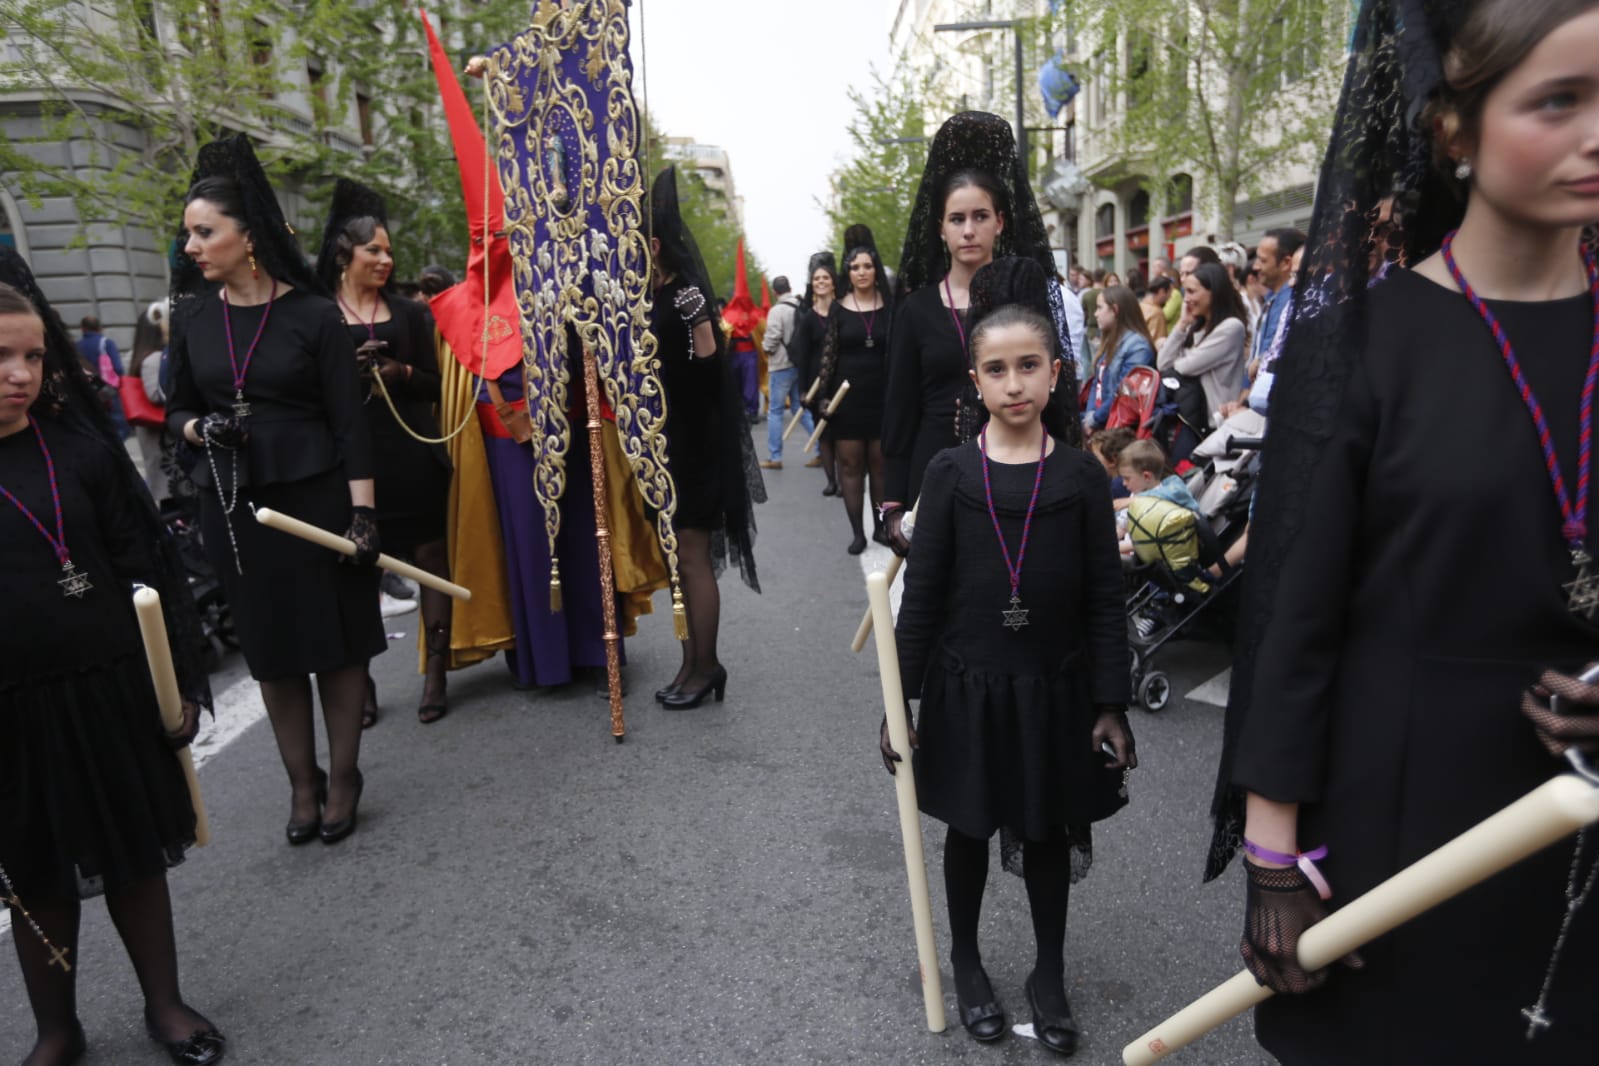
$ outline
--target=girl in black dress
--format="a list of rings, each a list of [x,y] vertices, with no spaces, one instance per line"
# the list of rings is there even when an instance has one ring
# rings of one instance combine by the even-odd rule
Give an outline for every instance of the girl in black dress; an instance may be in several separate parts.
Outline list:
[[[1007,1026],[978,950],[977,931],[989,860],[988,839],[998,830],[1019,841],[1038,952],[1025,988],[1041,1043],[1066,1055],[1076,1049],[1076,1028],[1065,993],[1063,951],[1070,883],[1085,872],[1091,855],[1089,824],[1126,802],[1121,773],[1137,764],[1124,710],[1130,691],[1122,580],[1107,478],[1096,459],[1049,436],[1041,419],[1060,371],[1052,322],[1035,311],[1013,305],[992,312],[973,328],[971,377],[991,418],[975,440],[935,455],[927,469],[896,635],[906,698],[922,701],[912,741],[919,802],[924,813],[948,823],[943,862],[953,943],[951,957],[962,1023],[977,1041],[998,1040]],[[880,744],[889,771],[895,772],[885,719]]]
[[[765,499],[741,398],[734,383],[712,315],[714,296],[695,244],[679,213],[674,168],[668,168],[654,181],[651,197],[651,252],[654,275],[654,296],[651,329],[657,340],[659,371],[667,406],[668,467],[676,488],[675,530],[689,636],[683,644],[683,661],[675,679],[655,696],[668,709],[693,709],[713,694],[719,703],[725,695],[727,672],[716,655],[721,603],[716,577],[730,555],[748,585],[759,592],[752,548],[755,529],[751,504]]]
[[[355,347],[366,386],[366,411],[372,434],[379,522],[387,551],[447,580],[449,569],[445,530],[451,466],[443,445],[434,412],[441,389],[433,320],[425,305],[399,297],[390,284],[394,265],[384,203],[375,192],[343,177],[338,181],[318,263],[318,276],[334,293]],[[424,687],[417,718],[427,725],[447,714],[446,681],[452,608],[449,596],[426,587],[420,592],[424,637]],[[364,727],[376,722],[375,685],[368,675]]]
[[[224,1037],[180,995],[172,913],[165,873],[194,841],[195,816],[175,753],[195,736],[199,704],[209,703],[199,625],[175,549],[165,537],[153,502],[96,401],[73,349],[16,253],[0,248],[0,280],[0,302],[0,571],[6,575],[7,623],[0,632],[0,818],[0,896],[9,904],[13,939],[39,1035],[27,1064],[76,1062],[87,1046],[74,1001],[81,894],[101,889],[144,993],[146,1029],[181,1062],[215,1064],[225,1053]],[[186,715],[178,736],[165,735],[131,600],[136,582],[161,593]]]
[[[290,843],[337,842],[353,832],[363,780],[358,765],[367,662],[387,643],[378,608],[377,537],[372,453],[352,341],[336,307],[305,263],[248,144],[240,135],[204,147],[184,211],[186,261],[174,270],[172,361],[174,382],[168,405],[169,429],[188,443],[194,458],[206,552],[223,582],[245,659],[261,691],[292,789],[291,817],[285,831]],[[249,517],[253,507],[269,507],[326,529],[340,530],[359,547],[353,559],[259,525]],[[317,766],[310,679],[315,673],[326,726],[331,774]]]
[[[869,470],[875,540],[884,541],[878,509],[882,499],[883,458],[881,444],[886,367],[892,312],[888,298],[886,274],[865,226],[852,226],[845,236],[851,248],[844,258],[851,291],[838,302],[843,312],[831,319],[824,337],[818,399],[825,405],[845,380],[851,387],[824,432],[836,449],[844,507],[854,536],[847,552],[858,556],[866,547],[862,513]]]
[[[1009,122],[984,112],[965,112],[948,119],[935,136],[909,223],[897,282],[882,442],[886,485],[881,512],[889,544],[902,555],[909,549],[901,527],[904,513],[914,507],[925,468],[935,453],[959,443],[958,402],[967,377],[965,334],[973,275],[997,256],[1016,255],[1032,259],[1052,278],[1055,268],[1046,230],[1015,146]],[[1050,289],[1051,316],[1060,335],[1066,317],[1058,290]],[[1068,443],[1080,443],[1080,429],[1068,428]]]
[[[1599,2],[1492,0],[1431,10],[1431,22],[1399,0],[1371,0],[1363,7],[1277,376],[1249,551],[1249,579],[1233,676],[1210,877],[1243,845],[1247,878],[1242,956],[1255,978],[1281,993],[1256,1009],[1256,1035],[1282,1063],[1568,1063],[1593,1061],[1599,1042],[1599,909],[1574,905],[1595,885],[1599,842],[1593,829],[1531,858],[1361,949],[1360,960],[1307,974],[1296,961],[1301,931],[1568,767],[1555,754],[1574,741],[1599,745],[1599,689],[1573,680],[1599,649],[1590,581],[1599,538],[1587,491],[1592,407],[1583,397],[1599,376],[1599,266],[1583,243],[1599,216]],[[1550,691],[1573,700],[1559,718],[1548,713]],[[1391,265],[1374,252],[1380,238],[1398,257]],[[1456,466],[1447,460],[1463,444],[1472,461]]]
[[[825,337],[830,323],[840,311],[836,299],[838,283],[833,252],[825,251],[813,254],[810,260],[807,288],[796,323],[795,336],[790,348],[802,370],[801,393],[807,394],[820,371]],[[826,481],[822,494],[826,496],[839,496],[836,449],[825,433],[819,443],[818,465],[823,468]],[[818,418],[826,400],[813,399],[811,405],[812,421]]]

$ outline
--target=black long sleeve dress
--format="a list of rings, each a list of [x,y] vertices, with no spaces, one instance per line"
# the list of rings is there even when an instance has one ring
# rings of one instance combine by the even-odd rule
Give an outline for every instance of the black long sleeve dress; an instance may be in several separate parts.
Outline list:
[[[927,465],[936,453],[960,443],[955,420],[957,401],[968,378],[968,365],[961,330],[965,328],[966,311],[957,312],[962,322],[958,330],[950,309],[942,303],[939,286],[928,284],[907,296],[896,312],[891,341],[882,440],[885,470],[885,498],[912,507],[916,502]]]
[[[418,441],[403,428],[373,384],[366,392],[366,411],[371,433],[375,468],[377,519],[386,552],[408,558],[417,546],[444,539],[451,467],[445,446]],[[371,327],[345,319],[353,345],[358,348],[370,338],[387,344],[384,355],[412,369],[409,377],[385,386],[403,422],[416,434],[435,439],[441,436],[433,409],[440,399],[441,384],[432,317],[424,305],[400,297],[381,294],[392,317]]]
[[[1107,476],[1091,455],[1057,443],[1045,467],[1018,593],[1029,624],[1018,630],[1006,629],[1004,612],[1010,609],[1010,582],[986,504],[978,444],[972,442],[936,455],[927,468],[896,631],[904,696],[921,699],[914,764],[921,810],[972,837],[986,838],[1001,828],[1023,839],[1083,838],[1096,812],[1104,760],[1090,739],[1100,705],[1124,705],[1131,695],[1122,578]],[[995,509],[1014,559],[1034,484],[1036,465],[990,463]]]
[[[0,860],[21,897],[75,898],[85,883],[99,882],[115,888],[158,873],[179,860],[194,839],[195,819],[178,761],[167,743],[131,600],[134,582],[150,583],[154,569],[149,545],[133,516],[141,505],[104,442],[44,419],[38,421],[55,466],[70,559],[93,587],[79,599],[63,596],[60,568],[48,542],[12,503],[0,498],[0,572],[5,575],[7,624],[0,626]],[[31,428],[0,438],[0,482],[54,533],[53,508],[45,462]]]
[[[198,458],[193,472],[201,503],[201,523],[208,559],[222,580],[246,663],[256,680],[275,680],[363,663],[385,649],[386,641],[378,606],[378,571],[344,564],[334,552],[254,522],[249,507],[267,507],[340,534],[349,526],[351,508],[348,481],[374,477],[373,453],[351,339],[334,302],[304,291],[294,290],[277,299],[248,373],[243,395],[251,405],[247,444],[237,452],[189,447]],[[220,299],[214,291],[191,299],[174,321],[172,352],[174,379],[168,406],[168,428],[179,437],[188,421],[214,411],[229,412],[235,399]],[[231,308],[235,352],[241,360],[267,309],[265,305]],[[232,500],[235,470],[241,487],[232,515],[225,514],[222,497]]]
[[[1599,656],[1599,629],[1568,612],[1562,584],[1573,578],[1559,514],[1533,425],[1490,334],[1464,297],[1410,271],[1397,270],[1367,296],[1368,339],[1344,395],[1335,434],[1309,478],[1304,528],[1284,561],[1269,627],[1257,661],[1250,716],[1243,724],[1229,770],[1231,783],[1274,800],[1300,803],[1299,845],[1330,848],[1322,867],[1333,887],[1333,906],[1346,903],[1564,769],[1544,751],[1518,709],[1520,692],[1548,665],[1573,672]],[[1257,1009],[1258,1038],[1285,1063],[1569,1063],[1593,1061],[1599,1044],[1599,905],[1579,912],[1554,981],[1553,1029],[1529,1043],[1520,1011],[1536,1000],[1560,921],[1572,847],[1553,847],[1361,950],[1367,967],[1357,974],[1336,966],[1326,987],[1307,996],[1277,996]],[[1547,303],[1491,302],[1546,413],[1568,485],[1575,483],[1580,397],[1593,325],[1593,307],[1587,296]],[[1590,517],[1588,551],[1599,555],[1599,525]],[[1587,861],[1595,860],[1599,840],[1588,841]]]

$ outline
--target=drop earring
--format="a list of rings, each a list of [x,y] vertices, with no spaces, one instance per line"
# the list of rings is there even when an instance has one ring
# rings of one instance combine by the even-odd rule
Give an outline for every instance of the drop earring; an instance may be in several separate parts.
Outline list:
[[[1463,159],[1459,161],[1454,170],[1454,177],[1460,181],[1466,181],[1472,176],[1472,167],[1469,161]]]
[[[259,272],[256,260],[251,252],[248,257],[252,272],[252,278],[259,278]]]

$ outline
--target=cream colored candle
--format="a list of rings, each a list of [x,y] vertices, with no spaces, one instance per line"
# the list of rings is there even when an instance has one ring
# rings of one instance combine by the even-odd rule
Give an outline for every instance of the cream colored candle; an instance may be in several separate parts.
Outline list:
[[[801,405],[790,420],[781,438],[785,442],[800,422],[805,410],[805,406],[813,401],[820,386],[820,379],[818,376],[804,395]]]
[[[1306,971],[1321,969],[1389,931],[1599,819],[1599,789],[1571,773],[1549,781],[1354,900],[1304,932],[1299,945],[1299,961]],[[1129,1066],[1149,1066],[1274,994],[1245,972],[1234,976],[1125,1047],[1122,1060]]]
[[[825,410],[823,418],[819,420],[802,450],[808,452],[815,447],[830,419],[836,411],[850,389],[850,384],[846,379],[842,383]]]
[[[177,733],[184,725],[182,700],[176,677],[159,594],[153,588],[141,587],[134,592],[133,600],[164,727],[168,733]],[[187,784],[196,820],[195,841],[197,846],[206,846],[210,840],[208,817],[203,801],[190,749],[186,746],[176,752]]]
[[[357,550],[353,541],[313,525],[267,508],[254,510],[254,516],[259,523],[273,529],[296,536],[347,556],[353,556]],[[379,554],[375,565],[415,581],[423,586],[463,601],[472,599],[470,590],[386,554]]]
[[[869,606],[859,625],[851,645],[851,651],[860,654],[874,629],[872,608]],[[891,560],[885,572],[887,586],[891,588],[904,563],[904,557],[895,554]],[[914,520],[915,512],[913,508],[907,515],[907,523]]]
[[[927,1023],[930,1031],[941,1032],[946,1028],[940,973],[936,950],[915,783],[911,765],[911,748],[886,576],[879,572],[867,577],[867,588],[875,623],[881,684],[891,744],[902,759],[894,776]]]

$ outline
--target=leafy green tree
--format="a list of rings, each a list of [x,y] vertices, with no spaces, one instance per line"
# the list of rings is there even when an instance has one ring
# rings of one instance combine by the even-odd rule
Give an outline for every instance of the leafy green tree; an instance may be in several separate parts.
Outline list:
[[[309,0],[289,6],[277,0],[100,0],[93,4],[43,0],[0,0],[0,34],[11,47],[0,67],[0,90],[38,98],[41,119],[31,130],[0,145],[0,166],[29,198],[69,195],[88,226],[98,223],[124,224],[162,235],[174,232],[198,147],[234,130],[250,133],[272,179],[303,190],[304,199],[284,198],[310,252],[336,175],[356,177],[386,194],[401,271],[412,272],[428,260],[464,261],[466,228],[450,142],[438,120],[437,88],[427,61],[424,31],[412,0]],[[452,7],[451,30],[485,50],[526,26],[526,0],[486,0]],[[69,140],[81,147],[72,167],[59,166],[58,148]]]
[[[1104,107],[1088,109],[1103,119],[1083,122],[1097,147],[1124,159],[1122,167],[1107,177],[1149,175],[1150,192],[1160,196],[1165,176],[1183,171],[1208,180],[1195,183],[1209,193],[1203,206],[1215,221],[1219,238],[1230,241],[1234,231],[1234,205],[1240,198],[1280,186],[1282,171],[1290,164],[1314,165],[1327,142],[1349,12],[1347,0],[1184,0],[1174,5],[1163,0],[1068,0],[1058,12],[1090,58],[1081,72],[1087,91],[1103,93]]]
[[[852,145],[849,158],[832,173],[833,200],[823,204],[833,235],[832,243],[840,255],[847,251],[840,246],[845,228],[859,222],[870,226],[885,264],[894,267],[904,244],[907,222],[926,162],[927,114],[943,112],[931,82],[917,82],[902,72],[888,79],[874,69],[869,90],[851,89],[849,95],[855,111],[848,128]]]

